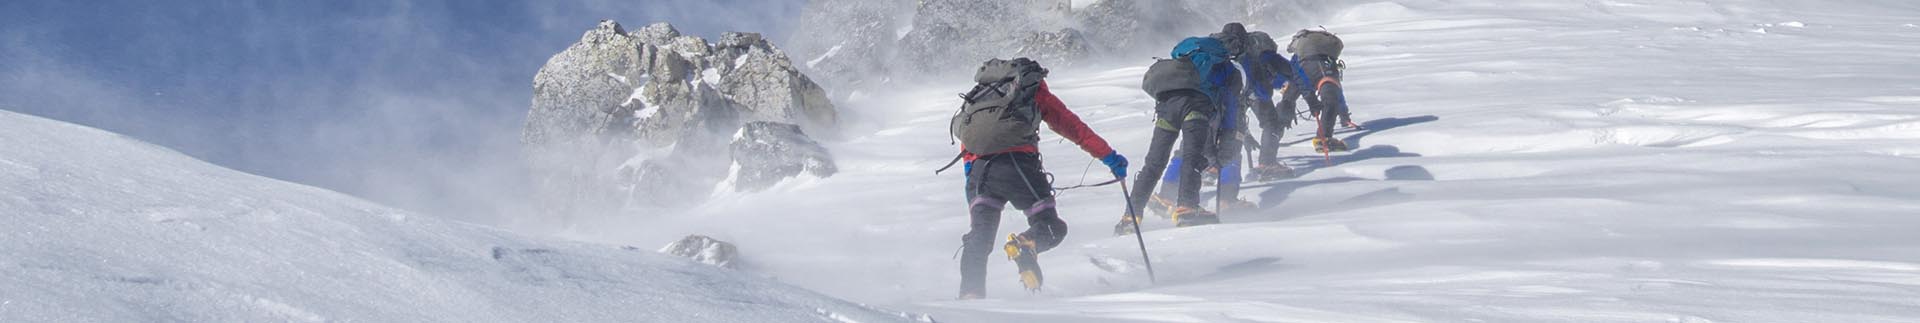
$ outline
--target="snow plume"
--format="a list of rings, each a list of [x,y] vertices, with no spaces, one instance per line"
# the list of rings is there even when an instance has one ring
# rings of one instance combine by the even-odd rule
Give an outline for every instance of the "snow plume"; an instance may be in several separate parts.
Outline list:
[[[1180,38],[1217,32],[1227,22],[1243,22],[1253,29],[1277,35],[1291,35],[1296,29],[1323,23],[1337,9],[1350,5],[1307,0],[1263,1],[1167,0],[1033,1],[991,0],[862,1],[850,0],[812,0],[801,14],[798,32],[787,42],[796,56],[808,58],[807,71],[825,83],[838,97],[894,79],[917,81],[952,78],[971,69],[963,68],[994,57],[1024,56],[1039,59],[1042,64],[1058,70],[1095,66],[1111,61],[1135,62],[1160,55]]]
[[[506,3],[441,0],[265,3],[190,2],[174,3],[126,0],[84,2],[6,2],[0,5],[0,62],[0,107],[119,132],[243,171],[329,188],[409,209],[470,221],[497,222],[530,211],[523,197],[529,181],[521,164],[519,133],[531,94],[527,81],[545,59],[599,19],[675,22],[691,34],[714,36],[725,30],[754,30],[781,38],[802,4],[788,0],[649,1],[574,0]]]

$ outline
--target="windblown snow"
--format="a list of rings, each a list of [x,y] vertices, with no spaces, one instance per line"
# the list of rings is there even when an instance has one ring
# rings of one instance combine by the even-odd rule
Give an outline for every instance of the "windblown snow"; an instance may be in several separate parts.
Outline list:
[[[518,322],[560,321],[649,322],[791,322],[903,321],[908,319],[760,278],[640,250],[527,238],[497,230],[412,214],[329,191],[236,172],[111,133],[0,110],[0,213],[8,224],[0,227],[0,321],[37,322],[249,321]]]
[[[837,296],[918,312],[955,322],[1402,322],[1912,322],[1920,313],[1920,184],[1920,44],[1920,7],[1905,1],[1405,1],[1376,1],[1334,13],[1321,23],[1347,40],[1347,92],[1357,121],[1369,130],[1341,134],[1356,150],[1323,158],[1306,146],[1307,130],[1293,129],[1281,157],[1300,177],[1248,186],[1241,197],[1261,204],[1258,212],[1226,215],[1223,225],[1182,228],[1150,216],[1145,237],[1160,284],[1149,286],[1134,238],[1108,234],[1123,210],[1118,186],[1061,191],[1059,206],[1073,230],[1062,247],[1041,255],[1048,286],[1036,295],[1020,290],[1010,262],[992,261],[987,301],[951,301],[959,283],[955,251],[968,224],[960,174],[931,174],[954,154],[945,125],[967,80],[883,91],[850,100],[848,140],[829,143],[844,171],[832,177],[719,200],[683,216],[607,223],[564,233],[579,239],[657,245],[694,231],[737,243],[744,256],[780,279]],[[1151,130],[1151,101],[1137,87],[1151,52],[1131,66],[1055,69],[1049,84],[1075,112],[1127,156],[1142,159]],[[1105,169],[1080,150],[1048,133],[1042,147],[1056,186],[1100,182]],[[1001,234],[1026,229],[1020,213],[1008,211]]]
[[[1325,157],[1312,153],[1305,129],[1291,130],[1281,157],[1299,177],[1247,186],[1240,197],[1259,203],[1259,211],[1226,214],[1222,225],[1181,228],[1149,216],[1144,239],[1159,283],[1150,285],[1134,238],[1108,234],[1124,208],[1118,186],[1060,191],[1058,205],[1072,230],[1063,246],[1041,255],[1048,283],[1038,294],[1021,291],[1010,262],[991,261],[987,300],[955,301],[959,262],[952,257],[968,224],[960,174],[931,172],[954,155],[946,125],[968,80],[862,91],[848,99],[843,140],[827,143],[841,171],[829,178],[806,178],[757,193],[728,193],[690,211],[576,223],[555,235],[616,245],[659,246],[694,232],[731,242],[756,271],[812,291],[639,251],[538,240],[394,210],[335,193],[234,172],[100,131],[0,111],[0,210],[9,220],[0,239],[0,321],[766,321],[877,322],[907,318],[818,294],[960,322],[1910,322],[1920,316],[1920,111],[1920,5],[1910,1],[1615,0],[1593,1],[1395,0],[1354,5],[1315,21],[1344,38],[1347,94],[1362,130],[1340,133],[1355,151]],[[1151,101],[1138,87],[1151,53],[1140,53],[1136,65],[1056,68],[1048,84],[1083,119],[1138,165],[1152,128]],[[1103,181],[1104,168],[1071,144],[1047,133],[1041,148],[1056,187]],[[1018,211],[1004,214],[1002,234],[1026,229]],[[1303,26],[1263,26],[1283,36]]]

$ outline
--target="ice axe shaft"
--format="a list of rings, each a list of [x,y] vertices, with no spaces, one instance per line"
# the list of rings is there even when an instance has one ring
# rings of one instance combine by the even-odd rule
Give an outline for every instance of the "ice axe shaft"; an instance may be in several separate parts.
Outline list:
[[[1139,245],[1143,261],[1149,274],[1150,281],[1150,285],[1157,285],[1157,278],[1152,266],[1150,258],[1146,249],[1140,226],[1143,220],[1134,207],[1131,200],[1129,188],[1123,177],[1120,182],[1128,216],[1132,217],[1133,227],[1136,239]]]

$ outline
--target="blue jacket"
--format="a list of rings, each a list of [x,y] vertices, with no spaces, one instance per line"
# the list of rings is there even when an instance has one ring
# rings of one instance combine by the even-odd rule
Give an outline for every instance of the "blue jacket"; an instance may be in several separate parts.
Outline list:
[[[1219,104],[1220,108],[1216,113],[1221,114],[1218,118],[1222,129],[1236,129],[1238,121],[1238,113],[1240,109],[1240,102],[1243,77],[1240,70],[1229,62],[1223,61],[1213,66],[1205,79],[1213,89],[1217,89],[1214,94],[1213,101]]]
[[[1257,88],[1251,90],[1256,91],[1256,96],[1264,102],[1272,102],[1273,91],[1280,89],[1290,83],[1306,86],[1313,86],[1310,82],[1305,79],[1304,69],[1297,63],[1297,59],[1290,59],[1274,52],[1263,52],[1258,59],[1269,66],[1283,66],[1293,73],[1274,73],[1272,81],[1266,83],[1271,87],[1263,89]],[[1289,79],[1289,75],[1294,76]],[[1316,90],[1310,88],[1307,90]]]

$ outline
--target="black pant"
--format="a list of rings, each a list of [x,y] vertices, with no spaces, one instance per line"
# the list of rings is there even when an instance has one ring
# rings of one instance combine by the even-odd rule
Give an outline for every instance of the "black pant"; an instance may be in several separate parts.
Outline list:
[[[967,179],[967,189],[970,202],[971,230],[963,236],[963,251],[961,256],[962,294],[985,295],[985,272],[987,257],[992,251],[1000,221],[1001,210],[1010,202],[1018,209],[1025,211],[1030,228],[1021,234],[1035,241],[1037,252],[1043,252],[1057,246],[1068,232],[1066,224],[1057,213],[1050,183],[1036,153],[1005,153],[980,157],[975,160]]]
[[[1131,193],[1133,210],[1128,214],[1139,214],[1164,174],[1178,176],[1166,176],[1177,178],[1176,204],[1180,206],[1198,206],[1201,180],[1208,162],[1208,145],[1212,144],[1214,133],[1212,121],[1214,106],[1209,98],[1197,92],[1191,94],[1175,95],[1158,102],[1155,109],[1157,115],[1156,126],[1143,167],[1137,175]],[[1175,140],[1179,140],[1181,161],[1175,173],[1166,173]]]
[[[1314,90],[1313,97],[1319,101],[1318,107],[1310,107],[1318,120],[1317,137],[1324,138],[1330,137],[1340,119],[1346,119],[1350,118],[1341,82],[1342,76],[1334,59],[1327,56],[1314,56],[1302,59],[1301,64],[1308,80]]]
[[[1340,81],[1342,77],[1333,58],[1326,56],[1317,55],[1301,59],[1300,63],[1309,84],[1291,84],[1286,87],[1280,106],[1282,113],[1297,114],[1296,101],[1304,98],[1307,102],[1310,110],[1317,118],[1317,137],[1325,138],[1330,137],[1339,119],[1350,119],[1349,113]]]
[[[1280,111],[1270,99],[1255,99],[1249,101],[1249,106],[1254,110],[1254,114],[1261,126],[1262,130],[1260,136],[1257,140],[1259,147],[1259,152],[1256,162],[1262,166],[1278,164],[1277,151],[1285,135],[1285,130],[1291,127],[1291,123],[1295,112],[1288,111],[1286,112]]]

